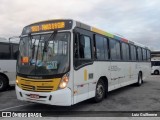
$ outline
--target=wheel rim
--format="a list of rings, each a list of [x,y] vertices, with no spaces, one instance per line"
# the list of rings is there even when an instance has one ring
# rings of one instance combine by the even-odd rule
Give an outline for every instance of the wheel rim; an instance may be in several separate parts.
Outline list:
[[[101,99],[103,97],[104,93],[104,88],[102,84],[99,84],[97,87],[96,92],[97,98]]]
[[[3,83],[0,79],[0,88],[4,87],[3,86]]]
[[[158,71],[155,71],[155,74],[158,75]]]

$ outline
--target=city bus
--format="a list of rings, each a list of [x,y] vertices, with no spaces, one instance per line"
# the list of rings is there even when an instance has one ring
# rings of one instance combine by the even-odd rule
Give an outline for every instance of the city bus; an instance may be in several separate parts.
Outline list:
[[[18,54],[18,50],[19,46],[18,47],[19,41],[15,40],[17,41],[11,41],[11,40],[10,38],[8,42],[8,40],[4,38],[0,38],[0,91],[4,91],[5,90],[10,86],[11,86],[15,85],[16,75],[16,62]]]
[[[99,102],[103,100],[108,95],[109,91],[111,91],[134,83],[140,86],[150,73],[151,66],[150,59],[150,52],[149,48],[143,45],[133,42],[121,37],[104,31],[99,29],[77,21],[70,19],[57,19],[55,20],[43,21],[31,24],[26,26],[23,30],[20,38],[19,51],[20,51],[17,63],[16,92],[17,97],[19,100],[45,104],[55,105],[62,106],[70,106],[85,100],[92,98],[95,102]]]

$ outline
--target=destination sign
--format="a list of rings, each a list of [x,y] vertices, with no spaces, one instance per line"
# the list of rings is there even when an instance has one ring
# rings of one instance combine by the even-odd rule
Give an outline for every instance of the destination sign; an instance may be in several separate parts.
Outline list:
[[[65,23],[63,22],[58,22],[54,23],[44,24],[33,26],[31,26],[31,32],[35,32],[44,31],[52,30],[56,29],[65,28]]]
[[[47,31],[62,30],[68,30],[72,28],[72,20],[53,20],[51,21],[46,21],[33,24],[30,25],[25,27],[23,30],[22,35],[25,35],[31,33],[43,32]]]

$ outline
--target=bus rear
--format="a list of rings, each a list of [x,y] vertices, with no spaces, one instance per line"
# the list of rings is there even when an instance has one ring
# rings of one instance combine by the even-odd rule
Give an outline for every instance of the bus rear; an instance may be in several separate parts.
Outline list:
[[[54,105],[59,105],[68,106],[72,104],[72,89],[73,85],[71,84],[70,65],[70,53],[72,33],[73,21],[71,20],[53,20],[51,21],[46,21],[32,24],[24,28],[21,37],[19,47],[20,53],[18,58],[17,67],[16,90],[17,98],[20,100],[35,102]]]

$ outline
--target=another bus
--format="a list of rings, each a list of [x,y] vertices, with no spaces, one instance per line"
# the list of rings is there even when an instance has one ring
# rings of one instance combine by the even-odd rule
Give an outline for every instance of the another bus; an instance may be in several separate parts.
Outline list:
[[[85,100],[92,98],[95,102],[99,102],[103,100],[108,94],[108,92],[131,84],[135,83],[140,86],[150,73],[151,64],[150,63],[150,50],[144,46],[115,35],[109,33],[96,28],[74,20],[66,19],[61,19],[57,20],[53,20],[45,21],[34,23],[25,27],[22,32],[19,47],[20,53],[18,58],[17,67],[16,90],[17,98],[20,100],[53,105],[66,106],[70,106]]]
[[[19,46],[18,48],[19,41],[9,41],[11,40],[7,41],[9,40],[2,38],[0,40],[0,91],[4,91],[5,90],[11,85],[15,85],[16,73],[16,62],[18,54],[18,50]]]
[[[160,57],[155,57],[151,59],[151,64],[152,68],[151,69],[151,73],[155,75],[159,75],[160,73]]]

